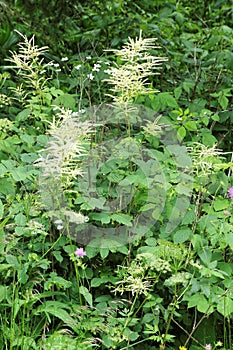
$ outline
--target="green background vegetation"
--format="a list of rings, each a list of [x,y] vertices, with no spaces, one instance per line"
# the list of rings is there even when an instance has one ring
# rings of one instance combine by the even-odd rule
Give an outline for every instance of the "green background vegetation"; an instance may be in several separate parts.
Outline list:
[[[233,69],[233,1],[147,1],[100,1],[34,0],[0,1],[0,186],[0,348],[5,349],[90,349],[175,350],[182,346],[192,350],[204,349],[207,343],[213,348],[233,350],[232,330],[233,326],[233,234],[232,199],[227,196],[228,189],[232,187],[233,93],[232,75]],[[95,127],[93,132],[77,135],[85,152],[105,142],[119,138],[118,157],[110,154],[107,162],[102,161],[97,180],[98,197],[90,199],[81,186],[81,177],[68,175],[62,177],[65,198],[71,209],[90,218],[87,224],[103,228],[131,227],[138,213],[147,212],[146,203],[148,186],[131,150],[142,145],[154,161],[158,159],[166,180],[166,200],[163,210],[159,212],[160,195],[150,206],[155,219],[154,226],[132,243],[117,246],[110,240],[97,247],[84,239],[85,257],[79,258],[73,254],[80,243],[60,230],[53,221],[41,198],[39,182],[41,170],[34,164],[48,144],[53,130],[60,130],[64,115],[55,112],[54,107],[78,113],[82,110],[92,110],[93,106],[112,102],[108,71],[110,67],[123,67],[125,62],[111,50],[120,50],[127,42],[129,37],[134,39],[140,35],[141,29],[144,38],[157,38],[158,49],[151,50],[150,54],[168,58],[162,64],[158,74],[148,76],[149,88],[159,91],[135,95],[131,102],[140,107],[146,107],[154,113],[155,119],[162,116],[164,125],[171,125],[179,142],[186,146],[192,159],[193,191],[190,199],[190,188],[180,186],[180,179],[177,173],[177,160],[154,133],[143,127],[139,128],[129,119],[127,123]],[[109,212],[105,203],[120,200],[117,185],[124,180],[130,183],[134,195],[126,208]],[[167,223],[179,194],[190,200],[189,207],[179,224],[174,230],[166,231]],[[20,67],[16,61],[23,49],[31,45],[40,49],[41,56],[30,54]],[[81,169],[87,158],[73,158]],[[181,214],[187,203],[184,199],[179,208]],[[144,166],[150,175],[149,162]],[[122,135],[128,143],[121,142]],[[66,165],[71,170],[74,163]]]

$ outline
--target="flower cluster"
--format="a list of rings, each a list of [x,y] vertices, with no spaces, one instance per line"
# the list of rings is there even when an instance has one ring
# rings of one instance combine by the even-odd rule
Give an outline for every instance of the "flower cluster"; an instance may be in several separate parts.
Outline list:
[[[233,199],[233,187],[229,188],[228,192],[227,190],[228,194],[227,193],[228,198],[229,198]]]
[[[149,50],[157,48],[154,44],[156,39],[151,38],[143,39],[141,30],[139,37],[134,40],[130,38],[128,43],[120,50],[110,50],[120,57],[123,64],[115,67],[111,67],[106,71],[109,75],[109,78],[105,80],[110,83],[112,86],[111,90],[113,94],[109,94],[113,101],[121,105],[124,105],[134,100],[137,96],[155,92],[155,90],[147,87],[148,83],[147,80],[148,76],[154,74],[153,70],[160,67],[163,62],[168,60],[163,57],[157,57],[149,54]]]
[[[81,247],[82,248],[77,248],[75,252],[74,253],[78,258],[82,258],[82,257],[86,256],[86,254],[85,250]]]

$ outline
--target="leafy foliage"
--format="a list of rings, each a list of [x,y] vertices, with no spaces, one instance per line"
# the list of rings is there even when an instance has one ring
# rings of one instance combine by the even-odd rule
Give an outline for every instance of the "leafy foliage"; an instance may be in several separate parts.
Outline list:
[[[44,0],[0,1],[0,41],[1,45],[0,100],[0,302],[0,344],[5,349],[175,349],[197,350],[205,348],[232,350],[233,295],[232,182],[232,7],[230,1],[157,1],[155,5],[147,1],[87,1],[51,0],[49,6]]]

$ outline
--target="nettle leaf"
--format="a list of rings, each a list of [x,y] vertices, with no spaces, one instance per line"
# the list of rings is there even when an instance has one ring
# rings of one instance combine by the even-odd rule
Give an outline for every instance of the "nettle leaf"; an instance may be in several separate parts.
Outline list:
[[[133,219],[131,215],[126,214],[122,213],[116,213],[115,215],[115,213],[111,215],[112,222],[113,221],[115,221],[121,224],[132,227],[132,219]]]

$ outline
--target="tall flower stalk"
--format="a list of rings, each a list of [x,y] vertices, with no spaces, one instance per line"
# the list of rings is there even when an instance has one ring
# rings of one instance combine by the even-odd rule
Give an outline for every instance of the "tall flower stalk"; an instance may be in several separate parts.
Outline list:
[[[51,215],[57,220],[66,217],[70,222],[79,223],[84,223],[87,219],[81,214],[67,210],[64,197],[64,190],[71,185],[74,178],[79,175],[82,175],[82,170],[80,165],[80,161],[83,156],[87,154],[85,147],[85,144],[92,130],[92,124],[88,122],[81,122],[77,113],[61,108],[56,115],[52,123],[50,123],[50,128],[48,132],[50,136],[50,139],[45,149],[41,153],[41,157],[34,163],[41,169],[40,185],[42,198],[46,207],[51,210]]]
[[[119,50],[106,50],[108,51],[112,51],[115,55],[119,57],[120,64],[116,64],[108,69],[106,72],[110,75],[106,80],[111,86],[110,91],[107,95],[113,99],[113,105],[117,111],[117,119],[123,119],[127,126],[127,130],[128,136],[130,136],[131,122],[132,117],[134,117],[138,110],[132,105],[138,96],[155,93],[159,91],[150,87],[150,83],[148,77],[157,73],[156,70],[160,69],[162,65],[168,58],[155,56],[151,54],[151,51],[158,49],[159,47],[155,45],[156,38],[142,38],[142,31],[140,31],[139,37],[135,39],[130,38],[123,48]]]
[[[143,39],[141,30],[139,36],[136,40],[129,38],[129,40],[123,48],[119,50],[110,50],[120,58],[121,64],[111,67],[106,71],[109,75],[109,78],[105,80],[113,87],[110,89],[111,93],[107,95],[112,98],[114,102],[122,106],[126,104],[134,102],[135,98],[141,95],[157,92],[158,90],[149,87],[148,77],[155,74],[155,70],[161,68],[161,66],[168,58],[153,56],[150,51],[160,48],[155,45],[156,38],[149,38]]]

